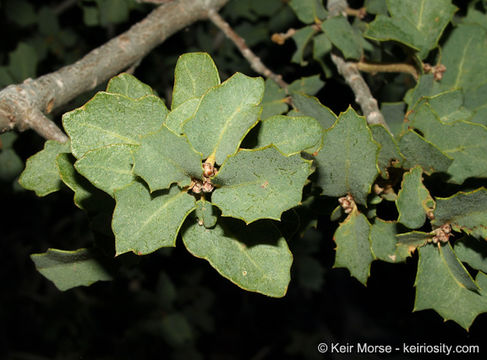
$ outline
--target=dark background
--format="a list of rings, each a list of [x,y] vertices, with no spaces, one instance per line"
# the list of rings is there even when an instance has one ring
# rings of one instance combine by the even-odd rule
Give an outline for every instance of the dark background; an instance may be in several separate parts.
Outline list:
[[[33,192],[23,191],[12,178],[0,181],[0,202],[2,209],[0,243],[0,358],[21,360],[62,359],[314,359],[331,358],[316,351],[319,342],[348,344],[364,343],[400,346],[404,344],[477,344],[485,355],[486,314],[479,316],[468,332],[430,310],[413,313],[414,287],[417,259],[416,254],[404,264],[373,263],[366,288],[342,269],[332,269],[334,258],[333,233],[337,226],[326,216],[320,216],[316,230],[309,230],[303,238],[288,242],[295,258],[289,290],[283,299],[275,299],[244,291],[223,278],[205,261],[191,257],[179,240],[176,249],[164,249],[144,257],[126,255],[117,260],[114,281],[60,292],[36,271],[29,255],[51,247],[70,250],[91,245],[94,241],[87,216],[73,205],[71,192],[66,190],[38,199]],[[36,45],[39,56],[33,75],[42,75],[74,61],[144,17],[152,6],[130,3],[125,19],[104,15],[97,1],[80,1],[58,15],[59,33],[70,32],[74,39],[65,42],[54,33],[42,33],[39,22],[19,23],[18,3],[29,3],[38,13],[43,5],[55,8],[63,1],[12,1],[0,1],[0,66],[9,67],[9,55],[21,41]],[[200,22],[177,34],[150,53],[136,70],[135,76],[155,88],[162,98],[170,96],[175,62],[181,53],[197,50],[210,52],[224,78],[237,71],[256,76],[231,44],[210,23]],[[280,47],[269,41],[269,34],[301,25],[287,9],[270,25],[270,17],[256,15],[252,20],[228,7],[222,13],[242,34],[247,31],[249,44],[267,65],[290,82],[303,76],[322,73],[321,67],[312,61],[306,68],[289,62],[295,47],[291,41]],[[337,77],[328,80],[316,97],[337,113],[354,103],[352,91]],[[373,92],[389,98],[400,97],[413,84],[407,78],[392,75],[370,80]],[[19,135],[14,147],[23,160],[42,149],[44,140],[30,131]],[[391,355],[357,355],[357,358],[390,359],[428,358],[396,352]],[[86,25],[83,7],[100,8],[98,24]],[[67,105],[56,116],[85,102],[94,93],[89,93]],[[363,5],[360,1],[350,2],[355,8]],[[353,358],[353,353],[333,358]],[[395,49],[400,56],[402,49]]]

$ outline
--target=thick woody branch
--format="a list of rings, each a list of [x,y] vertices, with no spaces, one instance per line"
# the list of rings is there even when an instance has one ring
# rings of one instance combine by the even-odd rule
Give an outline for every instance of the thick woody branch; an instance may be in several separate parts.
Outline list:
[[[254,54],[250,48],[246,44],[244,39],[237,34],[223,18],[219,15],[215,9],[210,9],[208,12],[208,17],[236,46],[250,64],[253,70],[262,75],[273,80],[277,83],[284,89],[287,89],[288,84],[283,80],[281,75],[276,74],[264,65],[258,56]]]
[[[28,78],[23,84],[11,85],[0,91],[0,133],[16,128],[20,131],[32,128],[46,138],[63,141],[67,139],[60,129],[43,115],[68,102],[82,93],[91,89],[139,61],[150,51],[173,34],[196,21],[207,18],[209,10],[219,10],[228,0],[175,0],[153,10],[145,19],[131,27],[129,30],[89,53],[74,64],[66,66],[55,72],[40,77],[34,80]]]
[[[361,75],[355,63],[346,62],[341,56],[332,53],[331,58],[336,66],[338,71],[343,77],[354,93],[356,102],[360,105],[363,113],[367,120],[368,124],[381,124],[387,129],[389,129],[379,108],[376,99],[373,97],[367,84]],[[329,0],[328,5],[329,17],[337,16],[341,14],[345,14],[348,7],[346,0]]]

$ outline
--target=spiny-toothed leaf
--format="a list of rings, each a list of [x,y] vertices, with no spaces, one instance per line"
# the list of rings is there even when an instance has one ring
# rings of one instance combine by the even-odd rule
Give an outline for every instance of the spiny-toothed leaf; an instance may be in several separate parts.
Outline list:
[[[78,159],[74,165],[77,171],[91,182],[95,186],[100,189],[113,196],[115,190],[119,189],[131,183],[134,179],[132,168],[134,161],[133,153],[134,149],[134,145],[119,144],[115,145],[110,145],[86,152],[82,157]]]
[[[193,117],[199,104],[200,100],[199,98],[194,98],[188,100],[172,110],[167,116],[164,124],[172,131],[177,134],[182,134],[183,130],[183,126],[186,121]]]
[[[400,243],[398,238],[396,237],[397,233],[397,222],[392,222],[386,221],[376,218],[375,223],[372,225],[370,233],[371,248],[373,253],[376,258],[386,262],[395,263],[404,262],[407,257],[411,256],[411,247],[404,243]]]
[[[277,83],[270,79],[265,80],[265,89],[262,102],[263,109],[261,115],[261,119],[263,120],[270,116],[283,114],[288,110],[288,106],[285,101],[286,101],[286,94],[284,90],[279,87]]]
[[[185,136],[179,136],[163,126],[160,130],[141,139],[141,145],[135,152],[135,161],[134,172],[146,181],[151,191],[169,188],[171,184],[176,183],[181,187],[189,186],[191,182],[191,178],[200,178],[202,173],[202,160],[201,155],[194,151]]]
[[[290,269],[292,262],[292,255],[285,240],[274,225],[267,221],[261,221],[248,225],[238,220],[220,218],[215,228],[208,229],[198,224],[194,217],[190,217],[187,226],[182,233],[184,243],[189,252],[195,256],[205,259],[223,276],[245,290],[257,292],[271,297],[281,297],[285,295],[290,278]]]
[[[316,31],[312,26],[307,26],[297,30],[292,37],[296,45],[296,50],[293,55],[291,61],[300,65],[303,66],[307,65],[307,61],[304,60],[304,52],[307,46],[311,40]]]
[[[370,273],[370,265],[374,258],[371,249],[369,238],[371,226],[366,217],[357,211],[353,211],[344,222],[340,224],[334,235],[334,239],[336,243],[336,254],[334,268],[338,268],[343,267],[349,270],[351,275],[365,285]]]
[[[44,253],[32,254],[31,258],[39,272],[48,279],[53,282],[58,289],[64,291],[79,286],[88,286],[98,281],[108,281],[113,279],[107,271],[100,263],[92,251],[88,249],[79,249],[75,251],[67,251],[55,249],[49,249]]]
[[[262,99],[264,91],[264,83],[262,78],[253,78],[237,73],[220,85],[209,90],[203,97],[194,117],[185,123],[183,129],[193,147],[203,154],[203,159],[213,155],[217,164],[222,164],[226,157],[236,152],[243,138],[257,122],[262,108],[258,105]]]
[[[313,153],[321,148],[322,136],[322,127],[314,118],[305,116],[294,117],[281,115],[276,115],[263,120],[258,135],[257,147],[263,147],[272,144],[281,152],[286,155],[298,154],[302,151]]]
[[[487,272],[487,242],[469,236],[465,236],[455,241],[454,248],[455,253],[462,262],[466,263],[473,268],[479,270],[483,272]]]
[[[218,218],[216,214],[218,210],[213,206],[211,202],[206,201],[202,198],[196,202],[196,209],[195,213],[198,220],[198,225],[202,225],[207,228],[211,228],[215,226]]]
[[[323,194],[331,196],[341,196],[350,193],[358,203],[365,204],[367,195],[370,191],[372,184],[378,173],[377,163],[377,155],[379,147],[374,141],[370,130],[367,125],[365,118],[357,115],[352,108],[341,114],[333,127],[325,131],[323,141],[323,147],[316,157],[318,173],[318,184],[323,190]]]
[[[75,205],[84,210],[96,212],[102,212],[113,211],[113,199],[111,199],[109,195],[97,189],[84,177],[77,172],[74,166],[76,159],[72,154],[62,153],[57,156],[56,161],[60,176],[62,180],[74,193],[74,201]]]
[[[300,92],[305,94],[314,95],[323,87],[325,83],[320,79],[320,75],[315,75],[307,77],[303,77],[292,82],[288,87],[288,92],[291,93],[296,92]]]
[[[99,92],[87,103],[82,107],[65,114],[63,118],[63,125],[71,140],[71,149],[74,156],[79,158],[89,151],[105,146],[115,144],[123,144],[138,145],[141,137],[160,128],[167,115],[168,111],[161,99],[151,95],[135,100],[122,95]]]
[[[371,23],[365,35],[372,39],[382,41],[395,40],[419,50],[419,57],[423,59],[428,55],[429,51],[437,46],[440,37],[443,31],[452,18],[455,11],[456,7],[452,5],[450,0],[410,0],[406,1],[400,0],[390,0],[386,3],[391,16],[382,15],[378,15],[375,20]]]
[[[479,25],[475,24],[461,24],[454,29],[442,48],[441,59],[447,70],[444,74],[440,82],[435,83],[435,87],[444,90],[448,90],[462,87],[464,91],[478,87],[479,83],[479,79],[487,79],[487,66],[485,62],[479,60],[487,57],[487,45],[485,40],[487,37],[487,31]]]
[[[463,183],[468,177],[487,177],[487,158],[484,156],[487,151],[487,127],[465,121],[457,121],[450,123],[445,123],[441,121],[431,108],[429,104],[423,102],[414,108],[414,112],[410,116],[410,125],[420,130],[424,135],[425,139],[432,143],[445,154],[454,159],[451,165],[448,169],[448,173],[452,176],[447,181],[459,184]]]
[[[60,190],[62,183],[56,163],[56,157],[61,153],[70,153],[70,146],[69,142],[65,143],[61,143],[51,140],[45,141],[44,149],[27,159],[26,166],[19,179],[19,183],[25,188],[29,190],[35,191],[37,196],[45,196],[53,192]]]
[[[396,204],[399,214],[398,222],[399,222],[411,229],[420,228],[425,222],[427,212],[433,210],[434,206],[434,201],[422,181],[422,167],[416,166],[408,172],[404,173],[401,185],[401,189],[398,194]]]
[[[481,237],[487,240],[487,193],[486,189],[482,188],[471,192],[460,192],[448,198],[436,198],[436,207],[434,213],[435,217],[431,224],[438,226],[448,223],[457,231],[461,230],[476,237]]]
[[[224,216],[228,216],[238,218],[250,223],[258,219],[266,218],[279,220],[283,211],[298,205],[301,201],[303,188],[307,178],[311,173],[311,162],[303,159],[298,155],[286,157],[273,147],[268,147],[263,149],[251,150],[240,150],[236,155],[229,157],[221,167],[213,182],[217,187],[212,195],[212,202],[222,210]]]
[[[453,160],[431,143],[415,132],[410,130],[399,139],[399,147],[401,152],[405,158],[403,165],[406,168],[411,168],[417,165],[421,166],[424,172],[429,175],[435,172],[447,172]]]
[[[139,255],[151,253],[162,247],[173,247],[180,228],[186,217],[195,207],[195,198],[173,185],[170,189],[151,194],[143,184],[134,180],[132,184],[115,192],[116,207],[113,214],[112,227],[115,237],[115,246],[117,255],[131,251]]]
[[[316,22],[323,19],[327,17],[327,12],[323,5],[322,0],[291,0],[289,4],[297,15],[298,19],[304,23],[308,24]]]
[[[380,148],[377,160],[381,175],[383,178],[388,179],[389,175],[387,169],[389,167],[400,167],[403,160],[402,156],[399,151],[399,148],[397,143],[390,133],[385,129],[383,125],[371,125],[370,128],[374,139],[379,145],[380,143]]]
[[[155,95],[151,87],[143,83],[136,78],[132,75],[127,73],[124,73],[112,78],[108,83],[106,92],[116,94],[121,94],[133,99],[137,99],[147,95]]]
[[[321,25],[321,27],[330,40],[343,54],[346,59],[359,59],[362,55],[363,50],[362,47],[362,36],[351,25],[345,17],[341,16],[327,19]]]
[[[430,245],[419,248],[419,254],[420,254],[416,279],[415,283],[416,289],[416,295],[414,311],[429,309],[433,309],[446,320],[453,320],[466,329],[468,329],[476,317],[481,313],[487,312],[487,294],[482,290],[480,292],[472,291],[463,286],[453,274],[444,257],[444,251],[433,245]],[[487,285],[487,276],[480,271],[477,276],[476,281],[480,289],[485,289]],[[465,276],[470,277],[467,273]]]
[[[306,95],[303,93],[295,92],[291,95],[293,102],[294,106],[296,107],[300,114],[313,117],[319,122],[324,130],[330,128],[335,122],[337,118],[335,114],[327,107],[320,103],[316,97]]]
[[[183,103],[190,99],[199,98],[211,88],[220,84],[220,80],[218,71],[211,57],[206,53],[197,53],[189,53],[181,55],[178,60],[176,65],[174,86],[173,91],[171,108],[174,109]]]

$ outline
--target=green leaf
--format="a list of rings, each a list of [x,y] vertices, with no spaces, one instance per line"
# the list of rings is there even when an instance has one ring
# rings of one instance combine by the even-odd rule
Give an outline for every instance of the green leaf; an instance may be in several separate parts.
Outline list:
[[[70,153],[70,147],[69,143],[64,143],[62,144],[52,140],[45,141],[44,149],[27,159],[26,166],[19,179],[20,185],[29,190],[35,191],[37,196],[45,196],[53,192],[60,190],[62,184],[56,162],[56,157],[61,153]]]
[[[167,116],[164,124],[172,131],[177,134],[182,134],[183,128],[184,123],[194,116],[200,102],[200,98],[194,98],[188,100],[172,110]]]
[[[368,13],[373,14],[387,14],[387,5],[386,0],[366,0],[364,5]]]
[[[322,66],[325,77],[331,77],[332,74],[330,69],[325,62],[324,57],[331,51],[333,46],[331,42],[328,38],[326,34],[322,33],[313,37],[313,59],[317,61]]]
[[[451,273],[459,284],[461,286],[469,290],[478,292],[480,290],[478,286],[474,281],[471,276],[457,257],[452,248],[449,242],[443,246],[439,246],[439,250],[440,254],[443,258]]]
[[[265,89],[262,102],[263,109],[261,115],[262,120],[274,115],[278,115],[282,114],[288,110],[288,106],[285,101],[286,101],[286,93],[277,83],[270,79],[265,80]]]
[[[95,188],[87,179],[77,172],[74,166],[76,159],[69,153],[61,153],[56,158],[56,162],[61,180],[74,192],[74,201],[75,205],[82,209],[95,212],[100,212],[113,211],[113,200],[106,194]]]
[[[455,11],[456,7],[452,5],[450,0],[390,0],[386,3],[391,16],[379,15],[376,18],[369,26],[365,35],[372,39],[382,41],[395,40],[419,50],[419,57],[423,59],[428,55],[429,51],[437,46],[440,37],[443,31],[452,18]]]
[[[9,182],[13,180],[20,174],[24,167],[24,163],[12,147],[14,142],[17,138],[17,134],[14,132],[7,132],[0,135],[0,181],[7,181]]]
[[[433,232],[412,231],[407,233],[397,234],[396,236],[398,244],[398,247],[406,247],[410,254],[417,248],[426,244],[431,241],[434,236]]]
[[[380,143],[380,148],[377,160],[381,175],[383,178],[388,179],[389,175],[387,168],[392,166],[395,167],[400,167],[403,160],[403,158],[399,151],[399,148],[397,143],[388,130],[385,129],[383,125],[371,125],[370,128],[374,139],[379,145]]]
[[[399,102],[389,103],[383,102],[380,109],[384,117],[386,122],[391,130],[392,134],[399,137],[405,129],[405,124],[404,120],[405,116],[405,102]]]
[[[436,208],[434,212],[435,217],[431,224],[438,226],[448,223],[457,231],[461,230],[476,237],[481,237],[487,240],[487,190],[483,188],[470,192],[460,192],[448,198],[436,198]]]
[[[330,128],[335,122],[337,118],[335,114],[327,107],[320,103],[320,101],[316,97],[308,96],[303,93],[295,92],[291,95],[293,102],[294,106],[296,107],[300,114],[313,117],[319,122],[324,130]]]
[[[149,186],[151,192],[157,190],[169,188],[171,184],[176,183],[181,187],[189,186],[191,182],[191,178],[200,178],[203,171],[201,154],[195,152],[184,136],[179,136],[170,131],[165,125],[159,131],[142,138],[140,147],[135,151],[135,161],[134,172],[145,180]]]
[[[404,262],[407,258],[411,256],[411,251],[417,247],[409,243],[399,242],[400,238],[397,237],[397,222],[389,222],[376,218],[375,222],[372,226],[370,232],[370,239],[372,252],[376,258],[386,262],[395,263]],[[423,242],[420,244],[424,244],[424,240]]]
[[[263,121],[258,134],[258,138],[257,147],[262,147],[273,144],[279,151],[286,155],[293,155],[304,151],[311,153],[319,150],[321,146],[322,136],[322,127],[314,118],[305,116],[294,117],[281,115],[275,115]]]
[[[323,5],[322,0],[290,0],[289,4],[296,14],[299,20],[307,24],[318,22],[323,19],[327,17],[327,12]]]
[[[346,59],[360,59],[363,53],[362,44],[362,36],[353,28],[345,17],[341,16],[327,19],[322,23],[321,27],[329,39],[343,54]]]
[[[172,103],[171,108],[174,109],[183,103],[190,99],[199,98],[211,88],[220,84],[220,80],[218,71],[211,57],[206,53],[199,53],[197,52],[184,54],[180,56],[176,64],[174,85],[172,97]]]
[[[33,5],[26,1],[8,1],[4,3],[5,5],[5,15],[7,15],[10,20],[21,26],[27,26],[35,24],[37,21],[38,15],[37,17],[36,11]]]
[[[182,233],[184,243],[189,252],[195,256],[205,259],[224,277],[243,289],[274,297],[281,297],[285,295],[290,278],[290,269],[292,262],[292,255],[289,250],[286,242],[274,225],[268,221],[260,221],[250,225],[246,225],[242,222],[237,220],[220,218],[215,228],[209,229],[199,225],[194,218],[190,218],[187,226]]]
[[[378,170],[376,162],[379,147],[373,139],[364,117],[359,116],[350,108],[345,112],[341,114],[333,127],[325,131],[323,141],[323,147],[316,157],[319,178],[316,183],[323,189],[323,194],[331,196],[342,196],[349,192],[358,203],[365,204],[367,195],[370,191],[371,185],[377,176]]]
[[[136,78],[132,75],[127,73],[123,73],[119,75],[112,78],[108,83],[106,92],[114,94],[121,94],[133,99],[137,99],[147,95],[155,95],[155,94],[151,87],[143,83]]]
[[[432,95],[436,92],[433,88],[435,85],[434,75],[430,73],[431,74],[426,74],[419,77],[418,81],[415,87],[407,91],[404,97],[404,101],[408,104],[409,109],[412,109],[417,102],[423,97]]]
[[[434,208],[434,201],[425,187],[422,182],[422,171],[421,167],[417,166],[405,173],[404,172],[403,179],[396,203],[399,214],[398,222],[412,229],[420,228],[424,223],[426,219],[426,213]]]
[[[217,188],[212,195],[212,202],[222,210],[224,216],[229,216],[241,219],[249,223],[261,218],[280,219],[282,212],[296,206],[301,202],[302,190],[311,171],[311,162],[303,159],[298,155],[286,157],[273,147],[268,147],[263,149],[251,150],[241,150],[235,155],[228,158],[215,177],[213,182]]]
[[[79,158],[89,151],[113,144],[120,144],[139,145],[141,137],[160,128],[168,112],[162,100],[154,96],[146,96],[136,100],[122,95],[103,92],[98,92],[90,101],[80,108],[63,115],[63,125],[71,140],[71,149],[74,156]]]
[[[304,52],[307,46],[313,37],[316,31],[314,30],[313,26],[307,26],[303,28],[298,29],[292,37],[296,44],[296,50],[293,55],[291,61],[300,65],[303,66],[307,65],[307,61],[304,60]]]
[[[196,216],[198,220],[198,225],[204,225],[205,228],[211,228],[215,226],[217,222],[218,217],[215,215],[217,212],[216,208],[211,204],[213,203],[206,201],[203,197],[196,202]]]
[[[447,181],[459,184],[463,183],[468,177],[487,177],[487,160],[484,155],[487,150],[487,127],[465,121],[457,121],[450,123],[445,123],[441,121],[431,108],[429,104],[423,102],[417,105],[410,117],[410,125],[418,129],[423,133],[425,138],[432,143],[446,155],[454,159],[447,171],[452,177]]]
[[[168,190],[152,194],[142,183],[135,181],[128,186],[115,192],[116,207],[113,215],[112,228],[115,235],[116,256],[131,251],[139,255],[151,253],[162,247],[173,247],[180,228],[186,217],[195,207],[195,198],[185,192],[179,190],[178,186],[173,186]]]
[[[435,84],[439,89],[444,90],[463,88],[464,92],[479,85],[479,79],[487,79],[487,65],[482,61],[477,60],[487,58],[487,47],[485,41],[487,37],[487,31],[479,25],[465,25],[461,24],[451,33],[442,49],[442,63],[446,66],[447,70],[444,74],[441,82]]]
[[[48,279],[53,282],[58,289],[64,291],[79,286],[88,286],[98,281],[108,281],[113,279],[102,265],[101,265],[92,251],[88,249],[79,249],[75,251],[66,251],[55,249],[49,249],[44,253],[32,254],[31,258],[39,272]]]
[[[480,313],[487,312],[487,297],[484,291],[477,292],[469,290],[459,279],[447,262],[445,258],[445,247],[449,247],[449,243],[446,246],[438,248],[432,245],[425,246],[419,249],[420,256],[418,266],[418,270],[415,283],[416,289],[416,295],[414,311],[429,309],[433,309],[438,313],[446,320],[453,320],[466,329],[468,329],[474,320]],[[487,276],[479,271],[476,280],[480,289],[485,289],[487,285]],[[463,273],[467,279],[471,275]],[[464,268],[459,262],[457,265]]]
[[[134,149],[133,145],[120,144],[115,145],[110,145],[86,152],[82,157],[78,159],[74,165],[77,171],[91,182],[95,186],[100,189],[113,196],[115,190],[119,189],[131,183],[134,179],[132,168],[134,161],[133,151]]]
[[[4,181],[9,182],[14,180],[22,171],[24,167],[24,164],[22,160],[13,149],[5,149],[0,151],[0,181]]]
[[[98,6],[100,15],[100,21],[101,25],[106,26],[113,24],[121,23],[127,21],[129,14],[129,5],[127,1],[113,0],[95,0]]]
[[[459,120],[467,120],[472,114],[472,112],[463,106],[464,102],[464,98],[462,90],[458,89],[453,89],[455,90],[448,91],[429,97],[423,98],[422,101],[429,104],[431,108],[438,117],[440,121],[447,123]]]
[[[337,245],[335,263],[333,267],[338,268],[343,267],[349,270],[351,275],[365,285],[370,274],[370,265],[373,259],[369,237],[371,226],[366,217],[357,211],[353,211],[344,222],[340,224],[334,235],[334,239]]]
[[[487,243],[483,240],[479,240],[472,237],[465,236],[455,241],[454,251],[457,256],[461,261],[466,263],[473,268],[479,270],[483,272],[487,272]]]
[[[314,95],[323,87],[325,83],[320,79],[320,75],[314,75],[307,77],[303,77],[299,79],[292,82],[288,87],[289,93],[300,92],[306,94]]]
[[[15,50],[9,53],[9,71],[11,75],[12,75],[16,82],[20,82],[27,78],[32,78],[36,76],[37,63],[38,61],[37,54],[34,48],[27,44],[22,42],[20,42]]]
[[[258,105],[262,99],[264,91],[264,83],[262,78],[253,78],[237,73],[220,85],[209,90],[202,99],[195,116],[186,122],[183,129],[193,147],[203,154],[204,159],[214,155],[217,164],[222,164],[226,157],[236,152],[242,139],[257,122],[262,108]]]
[[[425,173],[429,175],[435,172],[446,172],[454,160],[442,152],[434,145],[412,130],[408,130],[399,140],[399,147],[401,152],[405,158],[403,165],[404,168],[411,168],[417,165],[420,165]]]

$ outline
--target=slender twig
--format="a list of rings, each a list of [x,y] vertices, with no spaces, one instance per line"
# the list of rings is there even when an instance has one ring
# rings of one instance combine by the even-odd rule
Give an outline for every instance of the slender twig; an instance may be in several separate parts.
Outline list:
[[[75,63],[64,67],[55,72],[40,77],[34,80],[28,79],[21,84],[13,84],[0,91],[0,133],[16,128],[21,131],[31,128],[47,139],[52,139],[63,141],[67,139],[60,129],[42,114],[47,113],[65,104],[80,94],[92,89],[118,73],[136,63],[155,47],[176,32],[197,21],[208,17],[208,11],[212,9],[217,10],[225,4],[228,0],[175,0],[156,8],[144,19],[125,32],[92,51]]]
[[[264,65],[258,56],[254,54],[250,48],[246,45],[245,40],[234,31],[230,26],[218,13],[215,9],[208,10],[208,17],[236,46],[250,64],[253,70],[262,75],[273,80],[286,90],[288,85],[283,79],[281,75],[276,74]]]
[[[351,88],[355,95],[355,100],[360,106],[368,124],[380,124],[389,130],[389,128],[385,121],[383,116],[378,107],[377,100],[373,97],[367,84],[361,75],[355,63],[347,62],[340,56],[332,53],[331,55],[331,59],[336,66],[338,71],[344,78],[346,82]],[[337,16],[346,13],[348,5],[346,0],[329,0],[328,5],[329,17]]]
[[[381,63],[370,63],[362,61],[355,63],[359,71],[366,72],[374,74],[374,73],[385,72],[397,72],[408,73],[413,76],[414,80],[418,80],[418,71],[413,65],[405,63],[387,63],[389,64]]]
[[[54,7],[53,10],[56,15],[59,15],[73,6],[79,1],[77,0],[66,0],[62,2]]]

